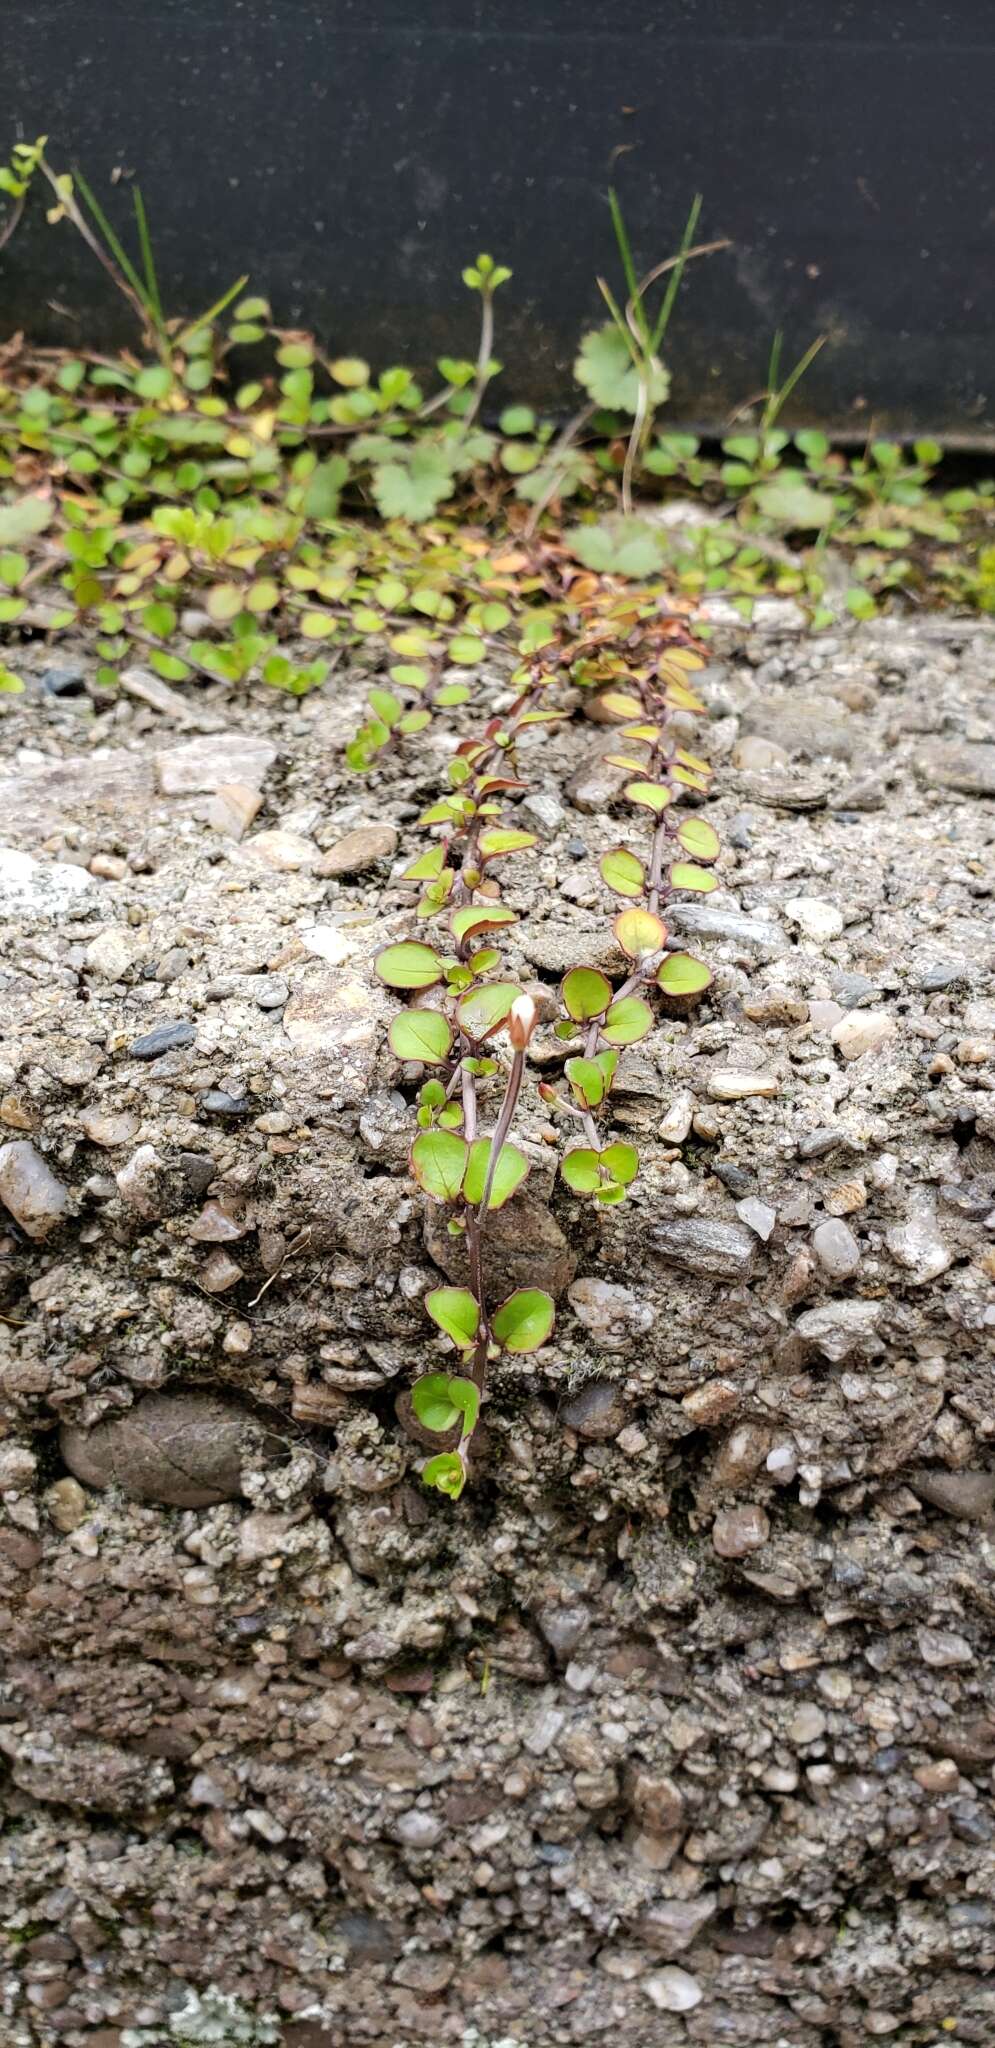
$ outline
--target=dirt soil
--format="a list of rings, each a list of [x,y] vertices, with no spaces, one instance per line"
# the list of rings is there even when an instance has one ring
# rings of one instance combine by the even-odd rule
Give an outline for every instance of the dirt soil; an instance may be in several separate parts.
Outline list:
[[[722,609],[705,686],[723,855],[718,892],[672,918],[715,973],[708,1003],[688,1021],[665,1020],[621,1063],[616,1128],[639,1143],[645,1167],[628,1204],[595,1215],[557,1181],[547,1113],[530,1082],[515,1129],[534,1166],[490,1253],[494,1290],[531,1279],[559,1297],[554,1343],[496,1370],[472,1486],[457,1505],[424,1491],[397,1397],[444,1354],[420,1299],[458,1255],[406,1175],[413,1087],[385,1040],[394,1002],[371,975],[375,945],[411,929],[398,870],[412,854],[411,821],[436,788],[446,743],[425,736],[363,783],[343,773],[340,752],[364,692],[357,672],[297,705],[264,691],[175,694],[140,673],[109,710],[90,693],[96,658],[82,642],[19,652],[26,694],[4,701],[0,790],[3,1045],[0,1051],[0,1504],[5,2048],[148,2048],[209,2040],[301,2048],[537,2048],[606,2040],[625,2048],[864,2048],[879,2037],[928,2047],[995,2040],[993,1784],[995,1177],[993,627],[911,616],[811,639],[789,605],[767,604],[749,630]],[[540,854],[506,867],[509,900],[532,912],[505,951],[550,1014],[558,975],[577,959],[616,965],[598,854],[621,835],[603,729],[579,715],[532,742]],[[540,1071],[557,1057],[548,1027],[535,1043]]]

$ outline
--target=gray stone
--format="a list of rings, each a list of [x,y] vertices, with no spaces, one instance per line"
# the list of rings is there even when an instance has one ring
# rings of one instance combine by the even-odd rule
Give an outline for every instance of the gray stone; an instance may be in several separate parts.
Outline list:
[[[985,1521],[995,1509],[995,1472],[978,1470],[919,1472],[911,1474],[909,1482],[921,1499],[956,1519],[970,1521]]]
[[[875,1330],[884,1306],[880,1301],[842,1298],[822,1304],[800,1315],[794,1327],[797,1334],[804,1342],[811,1345],[833,1364],[854,1356],[875,1356],[883,1348]]]
[[[42,673],[40,679],[41,688],[47,694],[58,697],[81,694],[85,691],[85,670],[77,664],[47,667]]]
[[[557,832],[564,822],[566,814],[557,794],[552,790],[536,790],[523,797],[519,806],[519,814],[525,823],[549,835]]]
[[[0,846],[0,917],[25,921],[61,922],[67,918],[84,917],[101,903],[102,893],[97,882],[81,867],[64,862],[35,860],[30,854],[11,847]]]
[[[916,776],[925,785],[983,798],[995,798],[995,745],[972,744],[961,741],[934,741],[916,756],[913,765]]]
[[[924,1627],[919,1628],[916,1633],[921,1656],[928,1666],[939,1669],[973,1664],[975,1660],[972,1648],[963,1636],[955,1632]]]
[[[864,974],[848,972],[838,972],[830,975],[830,986],[837,1001],[846,1010],[857,1009],[880,999],[881,987]]]
[[[600,747],[587,756],[566,786],[566,793],[574,808],[586,814],[595,815],[610,808],[628,777],[629,772],[611,765],[606,758],[607,749]]]
[[[223,731],[191,740],[179,746],[155,754],[155,767],[159,788],[164,795],[215,794],[223,785],[238,784],[257,789],[277,757],[277,748],[261,737],[236,731]]]
[[[611,1382],[595,1380],[587,1383],[563,1403],[559,1411],[560,1421],[584,1440],[594,1442],[612,1440],[624,1425],[627,1411],[621,1389]]]
[[[830,1278],[837,1281],[849,1278],[858,1270],[860,1263],[860,1250],[856,1238],[842,1219],[830,1217],[818,1225],[813,1234],[813,1248],[820,1265]]]
[[[773,741],[790,755],[808,759],[824,756],[845,760],[852,758],[858,739],[858,731],[851,721],[832,714],[821,699],[808,699],[792,694],[791,698],[770,699],[765,692],[756,702],[746,707],[741,715],[741,729],[744,734],[757,735]]]
[[[946,960],[938,962],[922,971],[918,981],[918,989],[924,993],[940,992],[957,984],[970,972],[965,962],[954,960]]]
[[[101,980],[111,983],[122,980],[141,957],[143,946],[132,927],[125,925],[110,925],[101,930],[86,948],[85,962],[88,972]]]
[[[744,947],[762,961],[778,957],[789,951],[789,940],[779,926],[769,921],[751,917],[731,907],[719,907],[702,904],[674,903],[668,906],[667,922],[677,933],[704,938],[726,939]]]
[[[769,1240],[777,1221],[777,1210],[757,1198],[750,1197],[737,1202],[736,1206],[738,1215],[751,1231],[765,1243]]]
[[[239,1494],[242,1461],[266,1447],[271,1457],[279,1448],[275,1439],[266,1438],[247,1412],[215,1395],[197,1393],[153,1394],[140,1399],[132,1409],[104,1420],[89,1432],[74,1424],[64,1425],[60,1441],[63,1458],[71,1473],[86,1486],[102,1488],[115,1484],[131,1499],[181,1507],[209,1506]]]
[[[704,1218],[671,1219],[658,1225],[651,1231],[651,1241],[662,1261],[688,1271],[723,1279],[742,1280],[749,1276],[756,1258],[756,1239],[751,1231],[742,1225],[714,1221]]]
[[[318,876],[333,879],[361,874],[383,861],[391,859],[396,852],[399,836],[396,827],[389,823],[375,823],[356,827],[348,832],[325,852],[317,863],[315,871]]]
[[[885,1241],[892,1256],[910,1275],[911,1284],[921,1286],[936,1278],[950,1266],[953,1255],[939,1232],[933,1198],[926,1190],[920,1190],[911,1196],[905,1221],[887,1230]]]
[[[150,1032],[133,1041],[129,1049],[130,1056],[143,1061],[151,1061],[169,1052],[184,1048],[193,1043],[196,1037],[196,1027],[188,1020],[168,1020],[158,1025]]]
[[[45,1160],[29,1140],[12,1140],[0,1146],[0,1201],[29,1238],[38,1241],[46,1239],[65,1218],[70,1206],[69,1190],[55,1177]]]
[[[283,1008],[288,1001],[290,992],[287,984],[276,977],[262,977],[255,998],[256,1006],[265,1012]]]
[[[677,1964],[667,1964],[663,1970],[653,1970],[653,1975],[643,1977],[643,1992],[660,2013],[690,2013],[705,1998],[696,1976],[688,1976],[688,1970],[678,1970]]]
[[[242,1117],[258,1114],[260,1106],[259,1099],[251,1095],[236,1095],[224,1090],[207,1090],[199,1099],[199,1108],[211,1115]]]
[[[828,1127],[821,1127],[809,1133],[799,1141],[796,1149],[799,1160],[808,1160],[824,1156],[838,1147],[849,1143],[848,1135],[845,1131]]]
[[[568,1298],[574,1311],[599,1348],[613,1352],[628,1349],[635,1337],[644,1334],[652,1328],[655,1313],[650,1305],[642,1301],[627,1287],[593,1277],[581,1277],[573,1282],[568,1291]]]
[[[657,1954],[672,1956],[680,1953],[693,1944],[698,1935],[714,1916],[717,1909],[717,1894],[702,1893],[691,1899],[662,1900],[652,1905],[639,1917],[634,1930],[647,1949]]]

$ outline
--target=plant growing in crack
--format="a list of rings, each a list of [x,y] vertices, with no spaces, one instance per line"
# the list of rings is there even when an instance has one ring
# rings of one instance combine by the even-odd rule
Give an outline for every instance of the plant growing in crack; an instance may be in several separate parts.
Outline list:
[[[465,1356],[466,1373],[426,1375],[414,1385],[411,1405],[423,1428],[444,1434],[459,1426],[459,1441],[428,1461],[425,1482],[456,1499],[463,1489],[489,1361],[501,1351],[528,1353],[547,1341],[554,1322],[554,1301],[540,1288],[519,1289],[491,1310],[486,1284],[485,1250],[488,1219],[518,1191],[530,1169],[526,1154],[510,1139],[537,1013],[531,998],[513,981],[487,979],[501,959],[487,939],[518,920],[489,871],[503,857],[535,848],[537,835],[499,821],[506,797],[527,787],[517,772],[516,743],[529,728],[567,715],[540,701],[548,676],[536,667],[504,720],[492,718],[479,738],[464,741],[448,766],[450,793],[423,813],[421,824],[442,827],[442,837],[406,869],[406,880],[427,886],[416,908],[421,918],[447,916],[451,955],[417,939],[388,946],[377,955],[377,972],[388,987],[415,992],[445,989],[440,1007],[413,1008],[393,1018],[390,1045],[401,1060],[416,1060],[439,1071],[420,1087],[411,1174],[429,1199],[451,1206],[450,1231],[465,1240],[470,1287],[437,1288],[425,1299],[429,1315]],[[482,1134],[479,1089],[503,1076],[503,1092],[492,1131]],[[492,1043],[500,1032],[507,1033],[512,1058],[501,1061]]]
[[[377,972],[388,987],[412,993],[416,1005],[393,1018],[389,1039],[398,1058],[438,1070],[420,1086],[410,1171],[427,1197],[452,1208],[449,1230],[465,1239],[469,1286],[437,1288],[426,1297],[427,1313],[463,1355],[465,1371],[427,1374],[412,1388],[412,1411],[424,1430],[459,1435],[424,1468],[424,1481],[456,1499],[464,1488],[489,1362],[499,1351],[530,1352],[545,1343],[553,1330],[554,1302],[541,1288],[522,1288],[491,1310],[485,1273],[487,1221],[523,1184],[530,1162],[511,1136],[537,1013],[531,998],[513,980],[489,979],[501,958],[490,939],[518,921],[490,871],[501,858],[534,849],[537,836],[502,818],[504,807],[528,786],[519,770],[518,745],[529,728],[567,715],[544,698],[557,670],[536,663],[505,718],[491,718],[481,735],[462,741],[448,765],[449,792],[422,814],[421,825],[440,829],[438,840],[405,869],[404,880],[425,887],[415,910],[420,919],[447,918],[451,953],[418,938],[387,945],[377,956]],[[712,769],[679,742],[672,716],[705,711],[688,680],[704,659],[692,646],[655,643],[652,627],[635,625],[621,659],[597,621],[588,639],[560,651],[556,661],[586,683],[608,680],[599,708],[619,720],[627,753],[608,757],[632,772],[624,793],[633,807],[649,810],[655,823],[648,861],[623,845],[604,854],[600,872],[626,905],[614,922],[615,937],[632,967],[619,989],[599,968],[578,964],[563,977],[560,1039],[581,1042],[564,1060],[569,1096],[542,1082],[541,1099],[580,1124],[580,1141],[566,1152],[561,1171],[569,1189],[607,1204],[622,1202],[640,1166],[636,1147],[620,1139],[603,1142],[595,1112],[604,1117],[622,1049],[643,1039],[653,1026],[650,990],[682,1009],[702,995],[711,978],[705,965],[683,952],[669,952],[661,907],[675,892],[711,890],[719,839],[706,819],[668,815],[678,796],[708,793]],[[503,1078],[503,1093],[491,1132],[480,1133],[482,1103],[494,1078]],[[506,1032],[511,1061],[499,1058],[493,1041]]]

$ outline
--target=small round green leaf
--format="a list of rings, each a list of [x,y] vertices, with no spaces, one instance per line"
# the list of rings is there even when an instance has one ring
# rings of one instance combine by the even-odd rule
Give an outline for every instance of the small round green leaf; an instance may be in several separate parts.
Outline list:
[[[647,1003],[637,997],[629,996],[613,1004],[607,1013],[602,1026],[603,1035],[613,1045],[627,1045],[637,1043],[647,1035],[653,1024],[653,1014]]]
[[[404,1060],[419,1060],[427,1064],[439,1064],[445,1061],[452,1045],[453,1031],[448,1019],[439,1012],[411,1010],[402,1013],[392,1020],[389,1033],[391,1047],[398,1058]]]
[[[509,983],[496,983],[474,988],[461,998],[456,1007],[456,1019],[467,1035],[475,1040],[481,1040],[502,1025],[522,991],[517,985]]]
[[[417,1418],[426,1429],[443,1433],[452,1428],[460,1419],[461,1410],[456,1405],[451,1397],[449,1376],[445,1374],[430,1374],[418,1380],[413,1387],[411,1397],[412,1408]]]
[[[499,1209],[513,1196],[524,1180],[529,1170],[529,1162],[519,1148],[509,1142],[502,1146],[497,1163],[488,1204],[488,1213]],[[464,1197],[472,1207],[482,1202],[491,1149],[491,1138],[474,1140],[469,1149],[470,1155],[463,1186]]]
[[[493,1338],[503,1349],[516,1353],[526,1353],[537,1349],[547,1341],[552,1331],[555,1311],[552,1297],[539,1289],[521,1289],[512,1294],[496,1312],[491,1325]]]
[[[704,963],[686,954],[676,953],[669,955],[661,964],[656,975],[657,985],[666,996],[679,998],[700,994],[711,983],[712,975]]]
[[[717,859],[720,851],[720,841],[713,827],[704,818],[690,817],[683,820],[677,831],[677,837],[683,849],[696,861],[711,862]]]
[[[633,960],[657,951],[663,946],[667,935],[665,926],[660,918],[648,910],[632,908],[622,912],[614,921],[614,931],[621,949]]]
[[[604,1149],[600,1155],[600,1164],[621,1186],[627,1186],[635,1179],[639,1166],[639,1157],[636,1148],[628,1143],[616,1142]]]
[[[536,835],[521,830],[509,828],[495,828],[482,832],[479,841],[479,850],[483,859],[487,860],[525,850],[535,846],[538,842]]]
[[[390,987],[422,989],[434,985],[442,978],[443,970],[441,958],[428,946],[412,940],[385,947],[378,955],[375,962],[377,974]]]
[[[465,1484],[465,1471],[462,1460],[457,1452],[444,1452],[430,1459],[422,1471],[422,1478],[424,1483],[455,1499],[459,1497]]]
[[[637,897],[643,895],[645,890],[645,872],[642,862],[626,848],[616,848],[605,854],[599,863],[602,879],[613,892],[624,897]]]
[[[444,1129],[425,1130],[415,1139],[411,1154],[412,1173],[419,1184],[430,1197],[441,1202],[452,1202],[458,1197],[463,1181],[470,1149],[464,1139]]]
[[[428,1314],[443,1332],[461,1349],[471,1349],[479,1327],[479,1307],[473,1295],[465,1288],[443,1287],[431,1291],[425,1297],[424,1304]]]
[[[718,886],[717,878],[711,870],[685,861],[672,864],[669,871],[669,884],[673,889],[709,893]]]
[[[644,780],[635,780],[625,786],[624,794],[631,802],[646,807],[656,814],[660,813],[673,801],[673,793],[666,785]]]
[[[494,902],[465,905],[453,913],[450,924],[457,942],[484,930],[511,924],[517,921],[517,913],[505,906]]]
[[[578,1057],[566,1061],[564,1071],[577,1099],[584,1108],[593,1109],[599,1105],[605,1093],[605,1078],[599,1063],[593,1059]]]
[[[602,1015],[612,1000],[612,987],[606,976],[596,969],[585,967],[577,967],[569,970],[561,985],[561,995],[568,1014],[576,1021],[586,1021]]]
[[[596,1190],[600,1183],[599,1155],[591,1148],[578,1148],[566,1154],[561,1163],[561,1175],[568,1186],[578,1194],[590,1193]]]

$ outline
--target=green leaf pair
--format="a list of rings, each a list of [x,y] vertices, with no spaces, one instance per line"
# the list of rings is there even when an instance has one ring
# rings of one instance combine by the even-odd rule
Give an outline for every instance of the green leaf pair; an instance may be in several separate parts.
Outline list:
[[[575,1148],[566,1154],[561,1165],[561,1175],[573,1192],[580,1194],[593,1194],[602,1204],[615,1204],[625,1199],[626,1189],[638,1172],[639,1158],[635,1147],[623,1142],[615,1142],[599,1152],[587,1147]]]
[[[482,1138],[469,1142],[442,1128],[422,1132],[413,1144],[411,1155],[412,1172],[419,1185],[432,1199],[447,1203],[456,1201],[461,1196],[471,1208],[482,1202],[491,1151],[491,1138]],[[502,1145],[493,1179],[488,1204],[488,1212],[500,1209],[515,1193],[528,1174],[529,1164],[524,1154],[512,1143]]]

